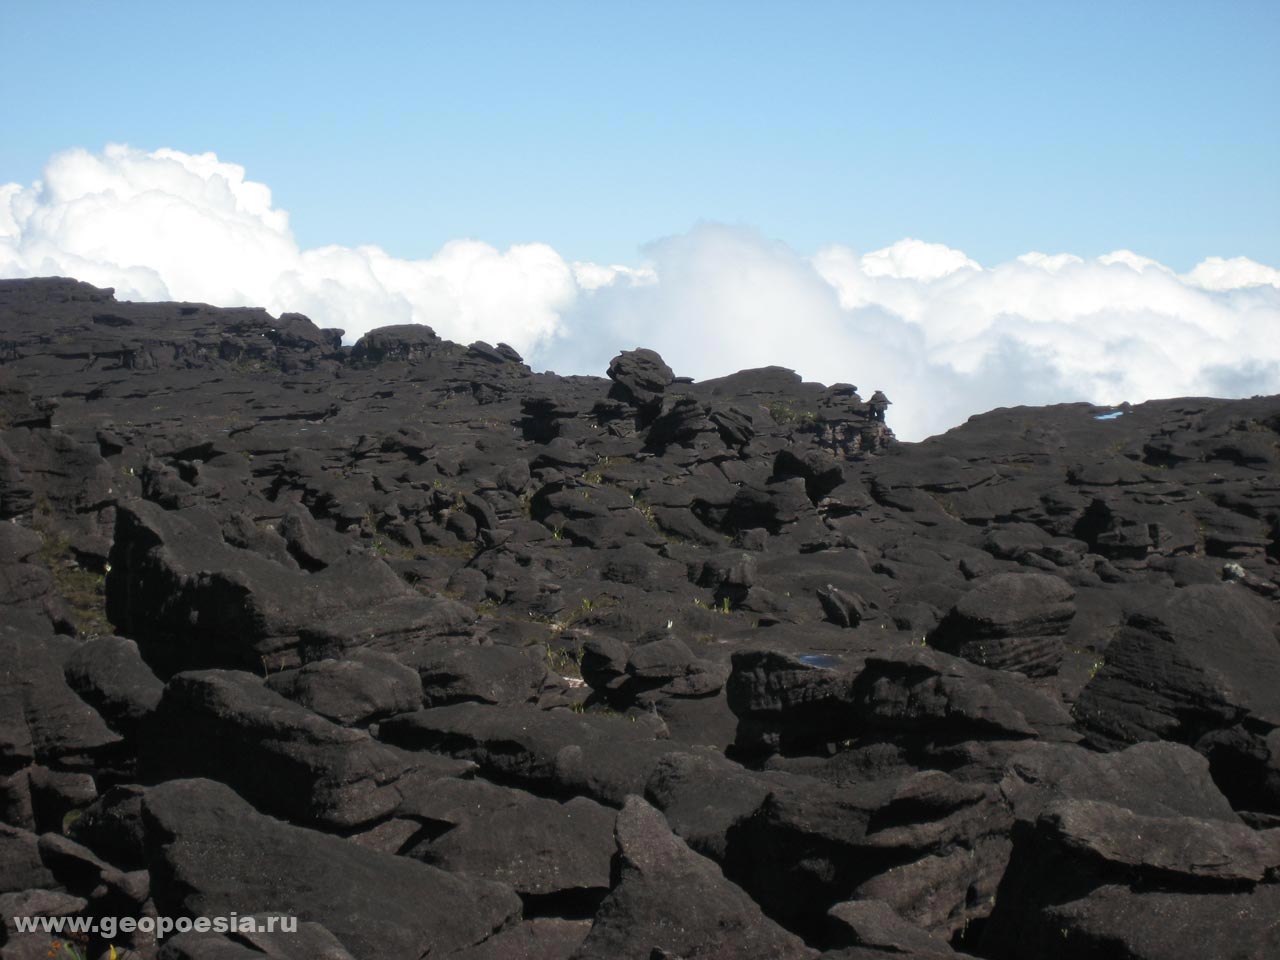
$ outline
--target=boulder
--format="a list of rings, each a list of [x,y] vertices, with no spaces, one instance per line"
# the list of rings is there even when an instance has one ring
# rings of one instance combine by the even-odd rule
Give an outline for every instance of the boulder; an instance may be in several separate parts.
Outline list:
[[[379,736],[385,741],[412,750],[433,750],[476,762],[488,776],[526,785],[542,793],[560,797],[582,795],[609,805],[619,806],[629,794],[641,794],[657,762],[673,749],[670,745],[654,740],[648,726],[625,718],[571,713],[567,710],[542,711],[528,706],[490,706],[474,703],[462,703],[393,717],[380,725]]]
[[[394,811],[402,799],[396,783],[415,768],[415,757],[373,740],[367,732],[337,725],[267,688],[259,678],[242,672],[213,670],[177,674],[168,684],[141,742],[143,769],[153,779],[206,776],[229,784],[265,811],[315,825],[347,829],[375,821]]]
[[[477,780],[449,780],[408,798],[397,813],[424,824],[420,839],[403,850],[402,854],[451,872],[505,883],[521,895],[528,909],[543,913],[553,911],[560,915],[591,914],[609,889],[615,811],[583,797],[575,797],[563,803]]]
[[[157,911],[167,915],[221,916],[279,911],[326,927],[357,960],[441,954],[474,945],[520,917],[520,900],[510,888],[490,881],[453,875],[407,858],[380,853],[339,838],[297,827],[258,813],[227,786],[208,780],[175,780],[149,789],[143,804],[148,866],[152,876]]]
[[[1000,573],[978,579],[929,636],[930,646],[994,669],[1014,670],[1032,676],[1044,676],[1056,673],[1063,656],[1063,639],[1075,614],[1074,589],[1060,577],[1039,573]]]
[[[817,956],[800,939],[772,922],[744,892],[725,879],[717,865],[697,854],[671,832],[661,814],[637,796],[628,798],[618,817],[616,832],[619,869],[618,883],[601,906],[575,960],[649,960],[653,957],[704,957],[710,960],[794,960]]]
[[[1092,744],[1109,748],[1145,740],[1165,739],[1194,745],[1207,735],[1245,722],[1263,736],[1280,727],[1280,648],[1275,641],[1274,618],[1266,603],[1235,584],[1192,586],[1154,596],[1130,614],[1118,636],[1107,646],[1100,668],[1081,693],[1073,712]],[[1255,765],[1267,764],[1265,749]]]
[[[654,350],[642,349],[621,352],[611,361],[606,374],[613,383],[609,396],[643,409],[652,409],[660,402],[664,391],[675,379],[671,369]]]
[[[265,679],[268,688],[320,715],[342,725],[362,725],[379,718],[416,709],[422,705],[422,684],[417,672],[388,654],[357,649],[345,660],[326,659],[309,663],[299,668],[272,674]]]
[[[87,641],[68,658],[64,666],[64,674],[68,684],[86,703],[95,708],[113,729],[125,736],[132,736],[159,703],[164,685],[144,662],[134,641],[114,636],[105,636]]]

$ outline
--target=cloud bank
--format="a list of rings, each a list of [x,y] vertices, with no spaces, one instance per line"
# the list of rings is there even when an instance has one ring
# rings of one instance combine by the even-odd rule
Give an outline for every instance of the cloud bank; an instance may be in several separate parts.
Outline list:
[[[477,240],[450,241],[428,260],[399,260],[376,246],[300,248],[266,186],[247,179],[244,168],[214,156],[112,145],[99,154],[74,149],[52,157],[37,184],[0,184],[0,277],[67,275],[116,289],[121,299],[181,299],[306,313],[321,325],[343,327],[352,340],[376,325],[425,322],[450,339],[510,342],[539,369],[600,374],[616,351],[642,345],[658,349],[678,373],[702,379],[768,363],[793,367],[810,380],[857,382],[865,393],[880,387],[895,401],[890,422],[903,439],[920,439],[994,406],[1086,400],[1107,404],[1179,395],[1236,396],[1280,392],[1280,270],[1243,258],[1209,257],[1184,275],[1127,250],[1092,259],[1035,252],[986,268],[956,249],[910,238],[866,254],[835,244],[808,257],[746,229],[707,224],[642,247],[642,262],[631,266],[568,262],[545,243],[519,244],[502,251]]]

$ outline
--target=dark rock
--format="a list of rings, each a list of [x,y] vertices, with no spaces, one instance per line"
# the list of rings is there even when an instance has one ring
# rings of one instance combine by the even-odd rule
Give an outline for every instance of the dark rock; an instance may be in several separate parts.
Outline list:
[[[39,854],[39,838],[37,834],[4,824],[0,824],[0,876],[0,894],[51,886],[55,882],[52,874],[44,864]]]
[[[52,277],[0,283],[0,747],[0,821],[37,833],[55,870],[29,879],[86,895],[27,889],[1,895],[0,911],[125,917],[197,910],[204,889],[261,914],[309,903],[311,924],[291,940],[210,934],[119,942],[141,956],[359,956],[570,957],[598,912],[595,952],[611,937],[650,960],[750,954],[759,915],[743,895],[837,960],[950,956],[942,941],[983,956],[1268,956],[1277,952],[1271,835],[1280,825],[1280,724],[1276,600],[1280,595],[1280,408],[1275,397],[1163,400],[1111,409],[1082,404],[997,409],[924,443],[900,444],[853,385],[806,383],[792,371],[764,367],[697,384],[643,351],[620,355],[609,378],[532,372],[508,346],[450,343],[418,324],[369,332],[354,349],[301,315],[203,305],[117,302],[110,290]],[[190,884],[147,853],[141,790],[129,783],[199,773],[224,779],[265,810],[341,835],[328,837],[262,819],[242,805],[171,818],[188,842]],[[689,847],[725,870],[667,886],[640,881],[608,835],[613,809],[642,791]],[[511,880],[491,916],[470,885],[499,874]],[[402,855],[411,852],[457,871],[443,901],[423,893],[443,875]],[[48,950],[10,930],[0,955]],[[650,937],[654,916],[691,921]],[[458,920],[466,932],[437,938],[429,926]],[[749,916],[740,927],[717,928],[715,916]],[[619,912],[599,910],[607,887]]]
[[[931,646],[988,667],[1018,671],[1031,676],[1043,676],[1056,673],[1063,654],[1062,640],[1075,614],[1074,591],[1067,582],[1056,576],[1034,573],[1005,573],[979,579],[928,637]]]
[[[66,662],[64,670],[68,685],[87,703],[96,709],[112,728],[126,736],[135,734],[138,727],[159,703],[164,685],[143,661],[135,642],[123,638],[111,636],[92,639],[76,650]]]
[[[296,928],[286,932],[283,914],[258,913],[245,917],[258,926],[251,932],[247,929],[232,936],[216,933],[182,933],[165,939],[157,954],[157,960],[251,960],[264,957],[270,960],[352,960],[352,955],[322,924],[311,922],[296,922]],[[268,928],[274,918],[277,929]]]
[[[352,350],[352,360],[374,364],[393,361],[412,362],[428,359],[436,347],[444,343],[429,326],[417,324],[403,324],[379,328],[367,334],[356,343]]]
[[[422,646],[404,655],[405,662],[416,669],[421,679],[422,702],[429,707],[469,701],[493,704],[512,704],[536,702],[540,696],[563,688],[563,681],[550,671],[544,658],[536,659],[524,650],[495,646]]]
[[[646,727],[623,718],[579,715],[564,710],[544,711],[522,706],[493,707],[472,703],[462,703],[394,717],[380,725],[379,737],[404,748],[440,751],[478,763],[487,774],[526,785],[557,796],[583,795],[611,805],[620,805],[629,794],[641,794],[655,765],[672,748],[654,740]]]
[[[68,827],[67,832],[70,838],[94,851],[100,857],[123,870],[135,870],[145,867],[144,841],[141,814],[144,788],[134,785],[113,786],[81,812]]]
[[[857,627],[869,613],[871,608],[867,601],[857,594],[847,593],[831,585],[828,585],[818,591],[818,598],[827,619],[840,627]]]
[[[396,783],[414,768],[414,758],[374,740],[365,732],[337,725],[270,690],[257,678],[241,672],[210,670],[178,674],[167,685],[142,741],[143,769],[155,779],[204,776],[227,782],[265,811],[332,828],[348,828],[369,823],[394,811],[402,799]]]
[[[50,641],[3,624],[0,628],[0,762],[11,768],[35,761],[85,764],[90,758],[111,752],[121,741],[120,736],[109,729],[99,714],[72,692],[64,677],[62,659]]]
[[[774,787],[758,811],[733,829],[728,838],[727,869],[775,918],[815,936],[826,927],[825,913],[835,904],[852,898],[885,900],[908,921],[948,937],[973,920],[985,916],[1009,855],[1009,844],[1005,836],[1012,819],[995,787],[978,783],[963,783],[937,770],[903,777],[830,786],[800,777]]]
[[[501,931],[485,942],[451,955],[449,960],[564,960],[574,954],[580,947],[590,927],[589,922],[551,918],[535,918]]]
[[[143,805],[148,864],[154,881],[157,909],[162,913],[213,916],[278,910],[325,926],[355,957],[373,960],[396,956],[423,956],[430,952],[446,953],[478,943],[519,916],[521,902],[508,887],[487,881],[456,876],[406,858],[382,854],[338,838],[296,827],[257,813],[225,785],[206,780],[178,780],[149,789]]]
[[[1166,739],[1194,745],[1210,735],[1244,723],[1263,736],[1280,727],[1280,649],[1277,645],[1273,620],[1262,601],[1231,585],[1188,587],[1147,603],[1129,617],[1118,637],[1108,646],[1097,674],[1086,686],[1073,711],[1092,743],[1113,746],[1153,739]],[[1248,781],[1266,781],[1267,750],[1253,760],[1236,750],[1234,763],[1229,756],[1216,757],[1228,775],[1223,788],[1249,794]],[[1254,798],[1280,811],[1280,793],[1269,797],[1264,792]],[[1208,741],[1205,749],[1214,752],[1214,740]]]
[[[609,889],[615,811],[579,796],[562,803],[476,780],[453,780],[437,783],[429,792],[410,797],[398,813],[423,823],[427,836],[403,850],[404,854],[454,873],[501,882],[513,888],[524,900],[526,912],[553,912],[561,917],[575,913],[590,915]]]
[[[768,795],[773,778],[766,774],[755,773],[715,754],[674,753],[663,758],[656,766],[646,786],[645,798],[662,811],[674,832],[688,843],[692,849],[719,862],[724,860],[727,850],[727,836],[732,829],[758,810]]]
[[[928,933],[902,919],[887,902],[876,900],[855,900],[835,905],[828,913],[833,931],[831,939],[836,945],[861,947],[894,956],[904,955],[918,959],[956,957],[946,939]]]
[[[449,629],[456,615],[449,602],[427,600],[403,583],[383,562],[371,556],[352,556],[312,575],[290,570],[253,553],[208,538],[188,520],[143,501],[118,507],[116,540],[107,581],[107,608],[112,621],[142,643],[145,654],[174,667],[218,665],[260,668],[264,661],[280,666],[296,665],[304,635],[310,635],[317,646],[357,646],[403,629]]]
[[[91,774],[51,769],[42,765],[33,765],[27,770],[35,827],[42,832],[65,830],[69,821],[81,810],[89,805],[97,798],[98,792],[95,781]]]
[[[383,717],[416,709],[422,705],[422,684],[417,672],[389,655],[368,650],[354,650],[348,659],[315,661],[296,669],[273,674],[266,678],[266,687],[339,724],[358,725]]]
[[[617,819],[617,842],[619,862],[619,881],[602,905],[577,956],[578,960],[629,958],[649,960],[660,950],[662,956],[783,960],[816,956],[803,942],[767,918],[745,893],[726,880],[714,863],[697,855],[672,833],[660,814],[639,797],[629,797]]]
[[[652,408],[660,401],[664,391],[674,380],[673,372],[656,352],[646,349],[622,352],[610,362],[606,375],[615,383],[609,396],[644,409]]]
[[[1213,921],[1201,910],[1208,905],[1234,908],[1231,932],[1221,931],[1211,941],[1216,948],[1229,945],[1230,955],[1265,957],[1280,931],[1273,917],[1259,923],[1255,910],[1277,901],[1275,884],[1253,885],[1274,871],[1278,851],[1276,838],[1241,825],[1183,817],[1146,817],[1109,804],[1073,799],[1052,805],[1032,824],[1022,822],[1013,830],[1014,850],[981,940],[982,954],[997,957],[1023,956],[1028,948],[1044,944],[1044,956],[1067,956],[1057,944],[1062,939],[1080,949],[1122,944],[1127,956],[1192,956],[1170,939],[1170,929],[1179,930],[1183,939],[1203,936]],[[1163,924],[1152,925],[1138,918],[1150,915],[1157,910]],[[1117,922],[1126,915],[1135,921],[1122,928]]]

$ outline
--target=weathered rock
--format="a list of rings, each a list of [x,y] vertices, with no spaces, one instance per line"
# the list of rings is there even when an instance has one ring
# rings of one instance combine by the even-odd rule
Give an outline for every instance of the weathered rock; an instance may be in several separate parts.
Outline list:
[[[16,892],[49,886],[55,882],[52,872],[45,866],[39,853],[39,838],[37,834],[0,823],[0,881],[0,894]]]
[[[270,960],[352,960],[352,955],[322,924],[311,922],[295,922],[296,918],[286,918],[281,914],[260,913],[246,917],[254,926],[252,930],[247,926],[232,936],[218,933],[182,933],[165,939],[157,954],[157,960],[251,960],[264,957]],[[268,929],[274,918],[277,929]],[[292,929],[285,931],[286,919]],[[239,927],[241,918],[236,918]]]
[[[523,897],[528,912],[546,905],[558,915],[591,914],[610,887],[610,862],[614,851],[613,832],[616,811],[579,796],[562,803],[476,780],[450,780],[433,785],[432,789],[407,799],[398,814],[424,823],[428,836],[404,850],[404,854],[451,872],[505,883]]]
[[[768,919],[745,893],[726,880],[714,863],[689,850],[683,841],[673,835],[660,814],[639,797],[629,798],[618,817],[617,838],[620,880],[603,903],[575,960],[626,958],[649,960],[655,954],[674,957],[695,956],[720,960],[756,958],[778,960],[816,956],[803,942]]]
[[[520,901],[508,887],[488,881],[455,876],[410,859],[383,854],[335,837],[290,825],[257,813],[227,786],[206,780],[177,780],[149,789],[143,805],[148,864],[154,881],[157,910],[163,913],[213,916],[279,911],[325,926],[357,958],[373,960],[395,956],[423,956],[431,952],[445,953],[476,944],[520,916]]]
[[[1075,705],[1074,714],[1093,744],[1111,746],[1161,738],[1194,745],[1204,741],[1204,750],[1213,757],[1216,777],[1228,795],[1280,812],[1280,789],[1267,788],[1271,758],[1264,737],[1280,727],[1280,647],[1276,644],[1274,622],[1264,603],[1237,586],[1191,586],[1152,601],[1130,616],[1118,637],[1107,647],[1104,662]],[[1244,740],[1236,747],[1225,745],[1219,735],[1232,728],[1241,728]]]
[[[663,392],[674,380],[673,372],[656,352],[647,349],[622,352],[610,362],[606,375],[615,383],[609,396],[642,408],[651,408],[660,402]]]
[[[918,959],[935,958],[943,959],[957,956],[946,940],[936,935],[932,935],[905,921],[884,901],[867,899],[850,901],[835,905],[828,913],[832,930],[831,940],[839,946],[851,946],[894,956],[905,956]]]
[[[379,363],[396,361],[411,362],[428,359],[443,342],[429,326],[414,323],[381,327],[363,336],[353,347],[352,357],[356,362]]]
[[[64,679],[61,655],[57,652],[53,641],[6,624],[0,626],[0,762],[11,768],[33,761],[84,764],[111,751],[121,743],[121,737],[109,728],[98,713],[75,694]]]
[[[138,727],[159,703],[164,685],[143,661],[135,642],[124,638],[111,636],[92,639],[77,649],[66,661],[64,671],[68,685],[87,703],[96,709],[112,728],[126,736],[133,736]]]
[[[320,715],[343,725],[358,725],[388,715],[410,711],[422,705],[422,683],[416,671],[387,654],[357,649],[347,659],[316,661],[295,669],[269,675],[265,680],[268,688]]]
[[[190,520],[146,502],[135,502],[117,509],[116,539],[107,580],[108,614],[119,628],[143,644],[148,655],[175,668],[208,666],[259,667],[266,661],[277,667],[297,665],[304,635],[322,655],[344,647],[366,645],[387,633],[450,629],[457,623],[455,605],[428,599],[411,590],[382,561],[370,556],[352,556],[311,575],[288,569],[253,552],[232,547],[206,536]]]
[[[1280,823],[1280,726],[1273,701],[1280,546],[1280,409],[1275,398],[1165,400],[1106,410],[1085,404],[995,410],[921,444],[900,444],[853,385],[804,383],[794,372],[770,367],[696,384],[644,353],[618,357],[611,379],[534,373],[503,345],[449,343],[421,325],[372,331],[353,349],[301,316],[191,304],[125,303],[87,284],[51,279],[0,283],[0,521],[0,747],[0,820],[39,833],[58,877],[87,896],[23,890],[25,909],[123,916],[170,910],[191,891],[147,871],[140,788],[113,785],[197,771],[225,778],[267,809],[344,834],[343,845],[412,869],[411,849],[463,873],[510,876],[531,919],[489,919],[481,932],[438,945],[401,912],[409,938],[358,951],[347,936],[366,896],[407,912],[396,882],[353,893],[341,866],[281,869],[270,836],[247,830],[255,859],[224,867],[221,889],[276,889],[272,868],[300,898],[327,897],[306,934],[272,943],[213,935],[170,942],[183,956],[422,955],[566,958],[581,946],[605,886],[622,890],[604,868],[612,809],[643,790],[684,840],[835,960],[948,955],[939,938],[990,957],[1270,955],[1275,879],[1262,844]],[[157,681],[209,666],[268,675],[194,687],[165,739],[155,725]],[[654,941],[665,960],[696,953],[701,932],[685,945]],[[612,929],[646,930],[642,909]],[[155,942],[121,943],[152,957]]]
[[[440,706],[469,701],[492,704],[515,704],[535,702],[543,695],[563,688],[563,681],[550,671],[544,658],[531,656],[527,651],[504,646],[433,646],[419,647],[403,655],[404,662],[416,669],[421,679],[423,703],[428,706]]]
[[[1067,582],[1056,576],[1034,573],[1002,573],[979,579],[929,636],[929,645],[982,665],[997,669],[1015,670],[1031,676],[1043,676],[1056,673],[1063,655],[1063,638],[1076,611],[1072,601],[1076,593]]]
[[[1005,835],[1013,819],[998,792],[989,785],[961,782],[939,771],[925,771],[905,777],[832,786],[799,777],[773,788],[757,812],[734,828],[728,836],[727,870],[776,918],[815,935],[825,926],[825,914],[833,904],[856,897],[885,900],[909,921],[947,937],[987,911],[1008,857],[1009,845]]]
[[[520,706],[492,707],[469,702],[397,716],[381,724],[379,736],[388,742],[413,750],[422,749],[443,752],[478,763],[487,774],[527,784],[541,792],[562,796],[583,795],[611,805],[620,805],[629,794],[641,794],[656,763],[673,748],[654,739],[646,727],[623,718],[578,715],[565,710],[545,711]]]
[[[414,769],[414,757],[375,741],[365,731],[339,726],[268,689],[259,678],[242,672],[209,670],[178,674],[168,684],[142,741],[144,770],[153,778],[208,777],[228,783],[267,812],[331,828],[350,828],[375,821],[396,809],[402,799],[396,783]]]
[[[450,960],[563,960],[572,956],[581,945],[590,927],[589,922],[551,918],[535,918],[501,931],[485,942],[450,955]]]
[[[1021,821],[1014,830],[1014,850],[980,943],[984,956],[1019,957],[1042,944],[1046,956],[1068,956],[1058,944],[1060,938],[1080,949],[1122,949],[1128,957],[1193,956],[1169,935],[1175,929],[1185,941],[1201,936],[1213,925],[1208,908],[1233,909],[1231,931],[1218,928],[1209,943],[1233,956],[1265,957],[1280,938],[1280,921],[1258,911],[1280,901],[1280,887],[1260,880],[1273,878],[1280,855],[1280,838],[1235,824],[1184,817],[1146,817],[1109,804],[1073,799],[1051,805],[1033,825]],[[1163,919],[1160,925],[1137,919],[1155,913]]]

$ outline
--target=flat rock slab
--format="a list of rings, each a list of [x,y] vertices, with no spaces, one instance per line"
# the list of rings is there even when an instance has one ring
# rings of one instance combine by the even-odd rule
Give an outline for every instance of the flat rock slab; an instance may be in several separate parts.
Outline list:
[[[370,850],[346,840],[291,825],[258,813],[226,786],[209,780],[178,780],[149,789],[143,804],[148,864],[156,885],[157,906],[161,913],[214,916],[280,911],[323,925],[359,960],[444,954],[480,942],[521,915],[520,900],[509,887],[488,881],[453,875],[415,861]]]
[[[642,794],[652,770],[661,758],[677,749],[672,743],[654,740],[647,726],[623,717],[601,717],[560,710],[545,711],[526,706],[493,707],[474,703],[463,703],[394,717],[380,725],[379,737],[404,748],[438,751],[476,762],[486,773],[522,782],[536,790],[562,796],[583,795],[619,807],[629,794]]]
[[[224,781],[271,813],[332,829],[350,829],[392,814],[402,799],[396,782],[415,769],[415,756],[385,745],[361,730],[342,727],[269,689],[260,678],[240,671],[208,670],[180,673],[169,682],[143,740],[144,767],[152,777],[165,778],[204,776]]]

